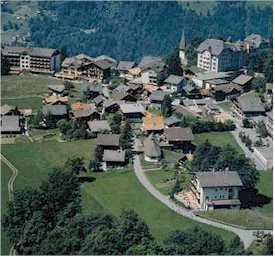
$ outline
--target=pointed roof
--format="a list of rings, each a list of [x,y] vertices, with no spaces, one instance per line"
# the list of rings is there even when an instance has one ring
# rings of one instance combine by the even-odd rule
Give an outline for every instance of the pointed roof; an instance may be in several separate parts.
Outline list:
[[[181,39],[179,47],[180,50],[187,48],[186,47],[185,32],[183,29]]]

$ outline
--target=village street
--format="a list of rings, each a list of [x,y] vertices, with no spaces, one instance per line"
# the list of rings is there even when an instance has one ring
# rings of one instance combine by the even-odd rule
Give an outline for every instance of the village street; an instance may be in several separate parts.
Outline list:
[[[140,159],[138,155],[135,155],[134,160],[134,170],[135,174],[139,181],[145,188],[148,192],[152,194],[153,196],[175,212],[183,216],[191,219],[195,221],[230,231],[238,235],[243,243],[246,250],[250,245],[256,238],[254,235],[255,230],[248,230],[235,227],[212,221],[196,216],[192,210],[189,210],[178,205],[166,196],[159,192],[150,182],[146,176],[144,171],[141,165]],[[271,230],[263,230],[265,233],[272,232]]]

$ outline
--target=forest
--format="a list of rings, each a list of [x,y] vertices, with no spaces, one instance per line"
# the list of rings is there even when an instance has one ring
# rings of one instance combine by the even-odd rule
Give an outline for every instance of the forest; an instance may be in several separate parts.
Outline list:
[[[178,46],[183,29],[185,32],[187,43],[196,40],[201,41],[208,37],[240,40],[252,33],[258,33],[267,38],[272,38],[272,7],[267,5],[250,5],[244,1],[238,2],[219,2],[203,16],[193,10],[183,7],[177,2],[126,2],[96,2],[64,1],[40,1],[39,6],[41,12],[39,16],[31,17],[28,21],[31,33],[31,42],[35,46],[62,48],[66,54],[71,55],[83,52],[91,56],[97,56],[103,54],[119,59],[138,60],[145,55],[165,55],[173,48]]]

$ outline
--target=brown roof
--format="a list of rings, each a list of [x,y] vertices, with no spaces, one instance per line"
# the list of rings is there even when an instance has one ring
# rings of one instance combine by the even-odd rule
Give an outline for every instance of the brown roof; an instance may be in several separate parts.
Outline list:
[[[149,137],[147,137],[144,141],[144,152],[146,156],[151,157],[161,157],[161,149],[158,143],[153,139]]]
[[[104,150],[103,159],[103,161],[116,162],[125,162],[125,151],[123,150]]]
[[[55,104],[59,102],[64,103],[62,104],[67,104],[69,100],[68,97],[64,97],[56,95],[50,95],[52,96],[45,97],[44,100],[46,104]]]
[[[107,120],[93,120],[88,122],[88,126],[92,133],[93,132],[97,132],[105,130],[107,131],[111,131],[111,129],[109,125]]]
[[[143,122],[144,131],[145,130],[163,130],[164,128],[164,118],[161,116],[155,116],[151,113],[150,112],[146,112]]]
[[[96,141],[96,145],[109,146],[119,146],[119,135],[115,134],[98,134]]]
[[[193,139],[193,135],[192,131],[190,127],[180,128],[182,127],[169,127],[171,128],[166,128],[164,131],[166,138],[169,141],[192,141]]]

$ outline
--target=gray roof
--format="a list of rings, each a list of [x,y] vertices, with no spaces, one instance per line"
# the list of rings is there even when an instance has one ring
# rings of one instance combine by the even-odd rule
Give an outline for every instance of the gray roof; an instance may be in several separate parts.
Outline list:
[[[55,91],[59,93],[61,93],[65,90],[65,86],[63,85],[48,85],[48,88],[53,91]]]
[[[228,83],[228,81],[224,79],[210,79],[212,80],[207,80],[207,84],[208,83],[212,85],[217,85],[224,84]]]
[[[212,55],[219,56],[222,52],[225,49],[229,49],[233,51],[238,51],[240,50],[238,46],[235,44],[227,42],[222,41],[224,40],[214,39],[207,39],[201,43],[197,49],[198,52],[202,52],[206,50],[208,50],[210,51]]]
[[[88,85],[87,88],[90,92],[93,92],[102,93],[103,89],[104,88],[100,85]]]
[[[273,110],[270,111],[266,113],[266,114],[269,119],[273,120]]]
[[[54,55],[54,54],[59,51],[57,49],[43,48],[33,47],[35,48],[17,47],[4,47],[3,52],[5,54],[17,54],[21,55],[22,54],[26,54],[32,56],[50,57]]]
[[[117,61],[113,58],[109,56],[105,55],[101,55],[97,57],[93,60],[97,61],[101,61],[102,60],[109,64],[110,67],[113,67],[117,65]]]
[[[50,115],[58,116],[62,116],[67,114],[67,106],[65,105],[52,105],[48,104],[50,105],[43,105],[42,109],[42,113],[45,115],[52,114]]]
[[[262,37],[260,36],[262,35],[256,34],[252,34],[248,36],[244,39],[245,44],[246,43],[250,43],[248,44],[252,45],[256,48],[260,47],[260,46],[263,41]]]
[[[94,120],[92,121],[88,121],[88,126],[91,132],[96,132],[105,131],[103,130],[107,131],[111,131],[111,129],[109,125],[107,120]]]
[[[103,159],[103,161],[112,162],[125,162],[125,150],[104,150]]]
[[[253,77],[248,75],[240,74],[242,75],[240,75],[233,80],[232,82],[239,85],[244,85],[246,84],[253,79]]]
[[[96,105],[100,104],[106,100],[102,95],[99,95],[92,100],[94,101]]]
[[[155,140],[149,137],[147,137],[144,141],[144,151],[145,155],[149,157],[153,157],[156,158],[161,157],[161,149],[159,145],[159,144],[156,143]]]
[[[192,141],[193,139],[193,134],[191,128],[189,127],[181,128],[183,127],[172,127],[168,128],[165,128],[164,131],[165,136],[168,141]]]
[[[174,116],[171,116],[165,119],[165,125],[170,126],[176,124],[180,122],[180,118],[179,120],[178,118]]]
[[[195,174],[195,175],[200,183],[201,188],[202,187],[216,187],[243,186],[243,185],[238,173],[235,171],[217,171],[215,172],[199,172]]]
[[[119,140],[120,136],[117,134],[98,134],[97,137],[96,141],[96,145],[109,146],[119,146]]]
[[[243,112],[265,112],[265,108],[260,99],[258,96],[256,96],[254,92],[250,92],[250,93],[245,94],[238,97],[237,99],[239,107],[241,108]]]
[[[127,71],[135,66],[135,62],[131,61],[120,61],[117,67],[117,70],[122,71]]]
[[[124,114],[131,113],[145,113],[145,109],[143,105],[142,104],[134,103],[122,103],[124,104],[120,104],[120,108],[123,114],[124,112]]]
[[[184,78],[181,76],[176,75],[172,74],[168,76],[169,77],[165,79],[164,83],[176,85],[180,84],[183,80]]]
[[[88,109],[84,109],[74,110],[72,112],[74,117],[77,118],[83,118],[88,117],[95,113],[98,113],[95,107],[92,107]]]
[[[231,72],[222,72],[206,71],[208,72],[197,73],[196,75],[196,79],[202,80],[205,81],[216,79],[222,79],[231,77]]]
[[[0,120],[1,124],[1,132],[20,132],[21,128],[20,127],[20,121],[19,123],[20,117],[17,115],[9,115],[5,116],[2,116]]]
[[[151,68],[162,68],[165,64],[161,57],[151,56],[144,56],[141,60],[139,64],[138,63],[138,67],[142,69],[143,70]]]
[[[152,93],[150,96],[150,101],[163,101],[166,94],[167,95],[170,93],[162,91],[158,90],[153,92]]]

